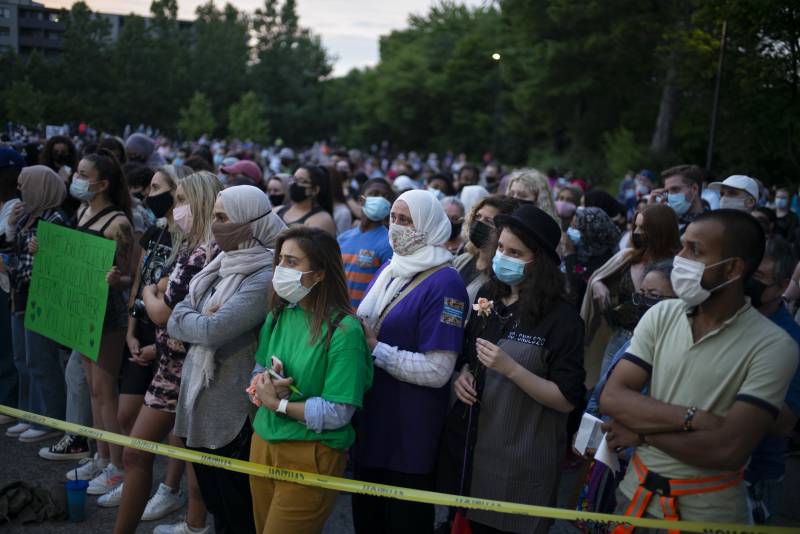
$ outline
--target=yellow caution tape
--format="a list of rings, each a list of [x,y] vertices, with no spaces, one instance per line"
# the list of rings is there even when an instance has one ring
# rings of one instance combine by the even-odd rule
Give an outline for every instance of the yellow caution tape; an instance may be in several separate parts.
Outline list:
[[[337,491],[362,494],[460,508],[474,509],[571,521],[587,522],[609,526],[630,525],[637,527],[715,534],[797,534],[796,528],[709,522],[682,521],[676,522],[659,519],[637,518],[616,515],[555,508],[468,497],[354,480],[248,462],[116,434],[58,420],[1,405],[0,412],[9,416],[89,438],[145,451],[154,454],[242,473]]]

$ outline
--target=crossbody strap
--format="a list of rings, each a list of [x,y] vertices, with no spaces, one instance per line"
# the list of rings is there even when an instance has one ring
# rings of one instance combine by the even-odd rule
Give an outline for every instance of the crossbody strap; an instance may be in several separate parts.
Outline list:
[[[445,263],[428,269],[418,274],[403,290],[398,293],[381,313],[376,324],[374,331],[376,337],[378,336],[384,320],[396,305],[400,302],[417,287],[429,277],[442,269],[449,267],[449,265]]]

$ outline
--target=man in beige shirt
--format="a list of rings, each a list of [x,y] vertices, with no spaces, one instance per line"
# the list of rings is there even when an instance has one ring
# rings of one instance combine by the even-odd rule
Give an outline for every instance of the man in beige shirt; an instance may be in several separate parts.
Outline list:
[[[741,473],[752,451],[776,422],[790,381],[798,362],[797,344],[782,330],[758,313],[744,295],[744,284],[757,268],[764,253],[764,235],[758,223],[748,214],[732,210],[720,210],[704,214],[686,228],[683,247],[676,259],[672,275],[673,288],[680,299],[662,302],[647,312],[636,328],[630,349],[611,375],[600,399],[600,411],[614,419],[605,426],[610,447],[636,447],[636,454],[618,491],[618,513],[699,521],[708,520],[747,523],[749,516]],[[639,393],[649,383],[649,397]]]

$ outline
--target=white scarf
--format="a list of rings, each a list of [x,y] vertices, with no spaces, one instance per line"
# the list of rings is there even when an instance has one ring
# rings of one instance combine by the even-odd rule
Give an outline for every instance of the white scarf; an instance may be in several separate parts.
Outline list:
[[[395,202],[405,202],[408,206],[415,229],[426,234],[426,245],[409,255],[403,256],[394,254],[389,264],[378,277],[357,310],[357,315],[366,321],[367,325],[374,331],[381,314],[397,295],[416,275],[429,269],[453,261],[453,255],[441,246],[450,238],[451,224],[441,205],[434,195],[427,191],[413,190],[402,194]]]

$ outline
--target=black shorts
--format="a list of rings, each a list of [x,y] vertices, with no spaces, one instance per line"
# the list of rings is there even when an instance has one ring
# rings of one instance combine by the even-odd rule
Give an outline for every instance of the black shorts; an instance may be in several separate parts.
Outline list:
[[[129,360],[131,355],[126,342],[124,347],[119,389],[119,394],[136,395],[144,395],[150,384],[157,368],[157,358],[152,361],[150,365],[144,367]],[[137,337],[142,347],[154,343],[154,327],[151,325],[144,325],[140,322],[137,323]]]

